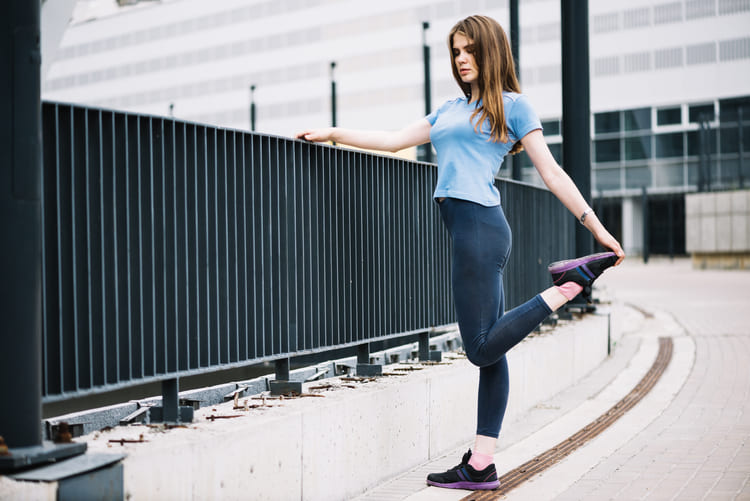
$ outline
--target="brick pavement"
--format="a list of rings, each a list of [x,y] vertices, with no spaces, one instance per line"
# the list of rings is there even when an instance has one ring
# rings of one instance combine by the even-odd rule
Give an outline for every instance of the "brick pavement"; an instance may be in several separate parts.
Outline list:
[[[647,311],[660,311],[670,313],[693,338],[696,346],[694,366],[683,387],[665,411],[632,440],[590,470],[557,498],[562,501],[583,499],[714,500],[750,500],[750,272],[693,270],[686,259],[673,261],[657,260],[645,265],[633,259],[607,274],[607,286],[618,300],[628,302]]]

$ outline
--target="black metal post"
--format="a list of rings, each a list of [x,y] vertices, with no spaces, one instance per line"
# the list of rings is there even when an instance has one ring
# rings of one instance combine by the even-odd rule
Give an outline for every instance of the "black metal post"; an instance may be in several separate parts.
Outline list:
[[[739,147],[738,170],[739,188],[744,190],[744,182],[743,163],[744,149],[743,140],[744,142],[743,129],[743,107],[741,104],[738,108],[738,133]]]
[[[163,419],[164,422],[173,423],[179,421],[179,403],[178,399],[179,389],[177,378],[164,380],[162,383],[162,397]]]
[[[425,116],[432,112],[431,99],[431,82],[430,59],[430,46],[427,44],[426,33],[429,28],[429,22],[422,22],[423,61],[424,65],[424,89],[425,111]],[[431,142],[430,144],[429,142],[421,146],[423,153],[422,160],[429,163],[433,162]]]
[[[256,127],[256,107],[254,99],[254,93],[256,86],[251,84],[250,89],[250,130],[255,133]]]
[[[563,148],[563,166],[587,201],[591,199],[590,120],[589,44],[588,35],[588,0],[561,0],[562,66],[563,117],[562,122]],[[592,236],[582,225],[576,225],[576,255],[585,255],[591,253],[593,248]]]
[[[642,211],[643,233],[643,258],[644,264],[648,262],[650,252],[649,225],[649,210],[647,189],[644,185],[642,188]]]
[[[332,61],[330,64],[331,90],[331,126],[336,128],[337,124],[337,120],[336,97],[336,84],[334,74],[336,63]],[[332,144],[336,144],[332,140]]]
[[[41,184],[40,17],[40,1],[11,0],[2,4],[2,34],[0,68],[0,148],[0,235],[3,242],[0,248],[0,312],[3,326],[0,330],[0,401],[3,409],[0,413],[0,433],[9,447],[41,446],[41,400],[42,388],[41,339],[42,335]]]
[[[519,17],[519,11],[518,0],[510,0],[510,39],[511,49],[514,61],[516,76],[520,82],[520,40]],[[512,179],[517,180],[522,180],[522,164],[520,158],[516,156],[507,156],[506,160],[510,162],[509,167]]]
[[[174,117],[174,103],[170,103],[169,108],[169,115],[170,117]]]
[[[332,127],[337,127],[336,91],[336,85],[334,72],[336,64],[335,62],[331,62],[330,65],[331,87],[331,123]]]
[[[510,41],[512,54],[513,56],[517,79],[520,81],[520,38],[519,15],[519,9],[518,0],[510,0],[509,11],[510,9]]]
[[[674,220],[673,222],[674,214],[674,208],[673,206],[677,196],[670,195],[668,199],[668,248],[670,259],[674,259]]]

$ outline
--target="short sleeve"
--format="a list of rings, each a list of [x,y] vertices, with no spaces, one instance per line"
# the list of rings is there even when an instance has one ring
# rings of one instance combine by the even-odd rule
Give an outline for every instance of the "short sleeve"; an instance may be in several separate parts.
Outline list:
[[[536,113],[533,109],[529,100],[525,95],[521,94],[514,101],[508,117],[508,123],[511,133],[515,140],[520,140],[530,132],[537,129],[542,129],[541,123]]]
[[[456,99],[450,100],[445,102],[437,109],[433,111],[425,117],[432,127],[437,120],[440,114],[448,108]]]

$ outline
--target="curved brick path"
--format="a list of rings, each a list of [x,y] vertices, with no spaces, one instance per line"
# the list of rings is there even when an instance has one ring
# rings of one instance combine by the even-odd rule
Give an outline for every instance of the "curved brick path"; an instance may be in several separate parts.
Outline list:
[[[563,500],[604,499],[750,500],[750,272],[693,270],[686,259],[673,261],[657,260],[645,265],[634,259],[607,273],[606,283],[611,295],[647,311],[660,311],[670,313],[695,341],[695,363],[684,385],[667,409],[632,440],[593,468],[556,499]]]

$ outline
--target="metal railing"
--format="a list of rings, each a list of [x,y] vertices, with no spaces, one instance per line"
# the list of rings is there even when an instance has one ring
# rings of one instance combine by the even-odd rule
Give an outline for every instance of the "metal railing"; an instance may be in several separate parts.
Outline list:
[[[43,103],[43,401],[50,402],[93,392],[349,346],[419,332],[454,322],[450,280],[450,243],[432,195],[437,173],[433,165],[247,132],[218,128],[170,119],[56,103]],[[521,183],[499,182],[505,209],[514,232],[515,248],[505,276],[508,308],[518,304],[550,283],[544,268],[548,261],[573,256],[573,221],[549,192]]]

